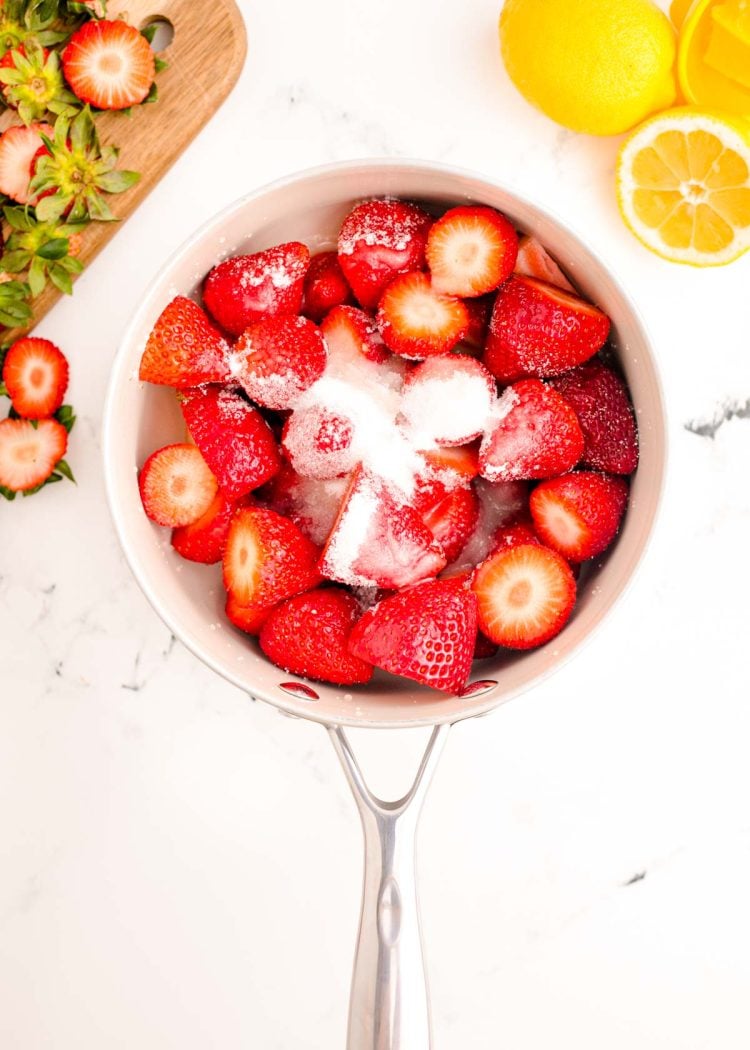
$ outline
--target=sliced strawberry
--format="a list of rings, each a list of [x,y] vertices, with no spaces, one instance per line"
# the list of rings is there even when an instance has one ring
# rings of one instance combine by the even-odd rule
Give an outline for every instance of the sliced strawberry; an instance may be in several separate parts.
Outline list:
[[[139,378],[144,381],[181,388],[201,385],[205,383],[224,382],[229,379],[229,345],[201,308],[191,300],[178,295],[164,310],[158,319],[149,337],[140,363]]]
[[[352,629],[360,614],[359,604],[352,595],[336,588],[314,590],[291,598],[277,606],[270,614],[260,633],[260,647],[272,663],[289,673],[315,680],[341,685],[364,684],[372,678],[373,668],[370,663],[351,654],[347,646]]]
[[[223,561],[224,586],[241,605],[271,605],[316,586],[322,581],[316,567],[320,552],[293,522],[268,509],[252,507],[241,509],[234,518],[231,524]]]
[[[259,635],[274,606],[243,605],[229,592],[225,608],[226,616],[235,627],[251,635]]]
[[[607,316],[591,304],[578,297],[530,277],[512,276],[497,294],[491,319],[484,362],[492,373],[502,382],[511,382],[519,378],[530,376],[541,378],[558,375],[585,361],[603,346],[609,334],[610,322]]]
[[[9,127],[0,137],[0,192],[21,204],[27,204],[30,200],[29,192],[32,162],[38,150],[44,146],[40,135],[54,137],[54,129],[47,123],[35,123],[27,127],[17,126]]]
[[[446,564],[445,555],[430,531],[413,508],[400,502],[383,482],[359,468],[353,474],[348,492],[326,544],[321,561],[321,572],[330,579],[356,586],[374,585],[388,589],[403,587],[438,573]]]
[[[477,632],[477,605],[475,596],[462,579],[426,581],[385,599],[363,615],[350,634],[349,647],[353,654],[389,672],[448,693],[456,693],[465,685],[470,672]]]
[[[458,483],[467,483],[479,475],[479,444],[475,443],[467,446],[457,447],[445,447],[423,451],[422,455],[427,465],[428,471],[449,486]]]
[[[575,412],[557,391],[534,379],[520,381],[508,387],[497,403],[480,449],[480,469],[483,476],[491,481],[502,481],[546,478],[565,473],[578,463],[583,452],[584,440]]]
[[[490,295],[477,298],[466,299],[464,303],[469,317],[469,326],[463,337],[462,342],[464,348],[474,351],[484,351],[494,297]],[[476,356],[473,352],[471,356]]]
[[[492,658],[498,654],[499,647],[488,638],[482,631],[478,631],[473,657],[474,661]]]
[[[250,397],[264,407],[278,410],[292,408],[301,394],[320,378],[325,368],[327,357],[326,345],[319,329],[308,318],[298,317],[271,317],[248,327],[236,344],[231,368]]]
[[[310,262],[309,248],[299,242],[287,242],[253,254],[233,257],[221,262],[210,271],[203,285],[203,300],[206,308],[221,327],[235,337],[239,337],[248,326],[267,318],[297,315],[301,310],[305,278]]]
[[[639,455],[637,426],[626,386],[617,374],[598,361],[592,361],[551,381],[551,385],[560,393],[576,412],[584,437],[583,463],[593,468],[614,474],[630,474],[637,468]]]
[[[433,221],[431,216],[415,205],[392,199],[367,201],[355,207],[344,220],[338,239],[338,255],[342,270],[358,301],[366,309],[375,309],[386,286],[397,275],[422,269],[425,263],[425,248],[428,231]]]
[[[408,424],[412,440],[423,440],[425,447],[433,443],[440,445],[463,445],[475,439],[482,433],[497,393],[496,383],[485,367],[472,357],[460,354],[450,354],[425,360],[410,371],[404,383],[401,412]]]
[[[525,235],[520,238],[516,263],[514,272],[520,275],[527,276],[541,280],[576,295],[576,290],[555,261],[547,252],[540,242],[532,236]]]
[[[511,274],[515,265],[518,248],[518,239],[515,229],[505,216],[492,208],[480,206],[460,206],[448,210],[430,229],[426,247],[426,258],[431,274],[433,288],[440,293],[470,298],[486,294],[498,288]]]
[[[263,498],[273,510],[290,518],[312,542],[319,546],[324,544],[336,520],[349,484],[348,478],[338,478],[326,481],[305,478],[296,473],[291,465],[284,462],[280,471],[264,490]]]
[[[295,410],[285,424],[282,436],[282,445],[294,469],[304,477],[322,480],[330,480],[351,473],[357,463],[357,457],[352,447],[354,428],[350,418],[318,404],[312,404]]]
[[[559,554],[537,543],[516,545],[496,552],[477,569],[472,585],[477,596],[479,629],[492,641],[507,648],[525,650],[539,646],[556,636],[566,624],[574,608],[576,597],[576,583],[569,566]]]
[[[2,378],[15,410],[19,415],[29,419],[39,419],[54,415],[61,406],[68,386],[69,372],[68,362],[63,354],[52,342],[42,338],[25,337],[15,342],[8,350],[3,365]]]
[[[163,526],[178,527],[193,524],[206,513],[214,500],[218,490],[217,482],[196,445],[181,443],[163,447],[152,454],[146,461],[139,474],[139,488],[145,512],[152,521]]]
[[[0,486],[15,492],[24,492],[40,486],[50,477],[59,461],[64,457],[67,449],[67,432],[64,426],[53,419],[42,419],[35,423],[28,420],[14,419],[0,420]]]
[[[352,302],[352,292],[341,268],[336,251],[325,251],[311,257],[309,268],[305,277],[302,312],[316,323],[320,323],[328,312],[338,306]]]
[[[626,508],[628,496],[628,486],[624,478],[582,471],[567,476],[543,482],[535,488],[530,497],[530,508],[536,530],[542,541],[572,562],[582,562],[600,554],[614,541]]]
[[[333,366],[341,365],[358,364],[364,359],[380,363],[386,361],[390,356],[374,320],[362,310],[348,305],[341,305],[333,308],[322,321],[321,329],[328,348],[330,361]]]
[[[452,568],[459,570],[472,569],[486,558],[493,548],[495,536],[498,529],[514,521],[528,507],[528,485],[520,481],[513,481],[492,483],[478,477],[472,484],[479,500],[479,514],[476,526],[466,545]]]
[[[136,28],[119,19],[114,21],[91,19],[83,24],[71,37],[63,53],[63,71],[70,88],[79,99],[99,109],[110,110],[122,110],[143,102],[148,95],[155,77],[155,56],[147,40]]]
[[[221,489],[229,500],[236,500],[269,480],[280,468],[280,459],[276,441],[268,424],[259,412],[236,391],[213,384],[187,390],[181,400],[182,412],[190,434],[216,478]]]
[[[443,550],[447,562],[451,563],[461,552],[475,529],[479,513],[479,501],[472,487],[454,489],[445,493],[436,500],[427,502],[425,506],[419,501],[415,507],[432,533],[434,538]]]
[[[172,546],[184,559],[205,564],[214,564],[221,561],[226,545],[230,525],[238,506],[219,491],[205,513],[194,522],[174,529],[172,535]]]
[[[393,279],[383,293],[378,310],[378,326],[385,343],[395,353],[409,359],[420,360],[433,356],[448,353],[462,339],[469,327],[469,315],[463,302],[457,298],[441,295],[432,288],[429,277],[421,273],[409,273]]]

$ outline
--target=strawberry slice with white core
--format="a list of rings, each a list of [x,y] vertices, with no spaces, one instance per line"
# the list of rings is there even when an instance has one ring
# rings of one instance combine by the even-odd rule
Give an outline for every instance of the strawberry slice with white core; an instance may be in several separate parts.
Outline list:
[[[223,576],[225,586],[239,604],[246,605],[271,605],[316,586],[322,581],[316,567],[320,551],[293,522],[270,510],[258,507],[249,507],[238,511],[230,527],[223,562]]]
[[[477,595],[479,629],[495,644],[514,649],[527,650],[543,644],[558,634],[570,618],[576,599],[576,583],[568,563],[558,554],[536,542],[504,548],[493,555],[478,568],[471,586]]]
[[[142,103],[148,95],[155,77],[155,57],[149,43],[136,28],[119,19],[113,21],[93,19],[84,23],[73,35],[63,53],[63,73],[70,87],[77,97],[97,108],[108,110],[121,110]]]
[[[497,393],[495,380],[480,362],[465,355],[452,354],[428,359],[421,363],[408,374],[404,384],[401,412],[407,422],[411,438],[425,447],[432,443],[451,446],[469,443],[481,434]]]
[[[7,129],[0,137],[0,192],[21,204],[27,204],[30,200],[29,191],[32,163],[37,152],[45,146],[40,135],[54,137],[54,129],[47,123],[34,123],[27,127],[13,126]]]
[[[567,278],[559,266],[537,239],[529,235],[524,235],[519,239],[518,252],[514,273],[539,279],[576,295],[576,290]]]
[[[374,585],[388,589],[402,588],[436,574],[447,564],[444,552],[414,508],[403,502],[383,482],[358,468],[352,477],[349,490],[321,558],[321,572],[331,579],[354,586]]]
[[[14,419],[0,420],[0,485],[14,492],[23,492],[33,489],[42,484],[49,478],[58,463],[65,455],[68,437],[66,428],[54,419],[43,419],[35,424],[28,420]]]
[[[15,342],[7,352],[3,366],[2,378],[15,410],[21,416],[28,419],[40,419],[54,415],[61,406],[68,386],[69,371],[68,362],[60,350],[49,340],[32,337],[25,337]]]
[[[580,472],[542,482],[531,494],[530,507],[535,529],[541,539],[571,562],[578,563],[600,555],[614,541],[627,505],[628,485],[623,478],[585,471]]]
[[[142,502],[148,517],[158,525],[177,527],[192,524],[208,511],[218,491],[218,484],[197,447],[191,444],[180,443],[167,446],[154,452],[146,461],[139,475],[139,485]]]
[[[479,206],[461,206],[449,210],[431,226],[426,248],[426,257],[435,290],[441,293],[470,298],[486,294],[494,290],[507,279],[515,266],[518,247],[518,238],[513,226],[502,214],[491,208]]]
[[[393,280],[387,287],[381,298],[377,316],[378,326],[385,343],[394,352],[407,359],[420,360],[437,355],[446,354],[458,344],[469,328],[469,317],[466,307],[460,299],[440,294],[432,287],[429,277],[422,273],[408,273]]]
[[[375,321],[364,311],[348,305],[334,307],[321,322],[321,329],[328,348],[329,360],[332,367],[362,364],[362,359],[379,363],[388,359],[390,354],[384,343]]]
[[[323,405],[313,404],[295,410],[285,424],[282,436],[282,445],[294,469],[303,476],[321,480],[328,480],[350,474],[358,462],[353,447],[354,424],[347,416],[328,410]]]

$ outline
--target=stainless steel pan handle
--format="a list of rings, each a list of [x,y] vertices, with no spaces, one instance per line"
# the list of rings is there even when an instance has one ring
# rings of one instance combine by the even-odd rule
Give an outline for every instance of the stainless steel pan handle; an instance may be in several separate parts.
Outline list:
[[[434,728],[411,790],[397,802],[385,802],[370,793],[345,733],[341,728],[329,728],[331,739],[345,771],[361,816],[365,842],[364,884],[361,917],[354,964],[348,1027],[347,1050],[431,1050],[429,1005],[418,913],[415,862],[416,831],[423,801],[450,728],[447,724]]]

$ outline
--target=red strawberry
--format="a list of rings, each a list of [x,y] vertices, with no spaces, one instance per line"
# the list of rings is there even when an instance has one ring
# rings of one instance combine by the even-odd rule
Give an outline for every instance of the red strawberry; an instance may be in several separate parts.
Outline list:
[[[518,237],[512,224],[499,212],[489,207],[475,206],[459,206],[449,210],[433,224],[429,232],[426,249],[426,259],[431,273],[433,288],[440,293],[464,297],[477,297],[493,291],[509,277],[515,265],[518,248]]]
[[[285,424],[282,435],[282,445],[294,469],[304,477],[322,480],[330,480],[351,473],[357,463],[357,458],[352,449],[353,425],[349,418],[316,403],[295,410]]]
[[[291,408],[299,397],[320,378],[325,368],[327,357],[326,345],[319,329],[308,318],[298,317],[271,317],[249,326],[236,344],[233,359],[233,371],[250,397],[264,407],[278,410]]]
[[[445,447],[423,451],[422,455],[427,465],[428,473],[434,474],[437,478],[442,480],[448,485],[455,484],[456,477],[466,484],[479,474],[479,444],[473,444],[468,446],[456,447]]]
[[[318,324],[332,308],[352,302],[352,293],[340,265],[336,251],[326,251],[312,256],[305,279],[302,312]]]
[[[259,635],[274,606],[243,605],[229,592],[225,608],[226,616],[234,626],[251,635]]]
[[[144,509],[151,520],[160,525],[175,527],[189,525],[197,521],[208,511],[218,491],[216,480],[196,446],[184,443],[166,446],[153,453],[146,461],[139,475],[139,488]]]
[[[583,471],[543,482],[531,493],[530,508],[536,530],[542,541],[572,562],[581,562],[599,555],[610,545],[617,533],[627,505],[628,486],[624,478]]]
[[[340,685],[364,684],[372,678],[373,668],[370,663],[351,654],[348,648],[349,637],[360,612],[359,605],[353,596],[341,590],[332,588],[314,590],[291,598],[279,605],[271,612],[260,633],[260,646],[264,653],[275,665],[292,674]]]
[[[229,500],[235,500],[268,481],[279,469],[280,459],[276,442],[269,426],[260,413],[237,392],[217,385],[208,385],[186,391],[182,399],[181,407],[189,432],[216,478],[221,489]]]
[[[205,513],[194,522],[174,529],[172,535],[172,546],[184,559],[205,564],[215,564],[222,559],[231,522],[238,506],[219,491]]]
[[[516,520],[508,525],[502,526],[494,533],[492,553],[523,544],[538,544],[540,541],[533,529],[533,522],[527,515],[523,514]]]
[[[615,474],[630,474],[637,468],[639,455],[637,427],[626,386],[620,377],[599,361],[592,361],[551,381],[551,385],[560,393],[576,412],[584,437],[583,463],[596,469]]]
[[[41,134],[53,138],[54,130],[50,125],[43,123],[35,123],[28,127],[14,126],[7,129],[0,137],[0,192],[21,204],[29,203],[29,187],[31,179],[31,165],[36,153],[43,145]]]
[[[26,337],[15,342],[8,351],[3,365],[2,378],[15,410],[19,415],[29,419],[39,419],[54,415],[61,406],[68,386],[69,371],[68,362],[62,353],[52,342],[40,338]]]
[[[384,483],[358,468],[352,476],[348,492],[328,539],[321,561],[321,572],[330,579],[356,586],[374,585],[388,589],[403,587],[438,573],[446,564],[445,555],[415,509],[399,502]]]
[[[331,363],[344,365],[361,363],[363,358],[380,364],[390,357],[374,320],[362,310],[348,305],[341,305],[333,308],[322,321],[321,327],[328,349]]]
[[[338,239],[338,255],[342,270],[358,301],[366,309],[375,309],[386,286],[397,275],[422,269],[425,262],[425,245],[432,217],[415,205],[391,199],[367,201],[355,207],[344,220]]]
[[[537,543],[530,543],[504,548],[492,555],[477,570],[472,585],[478,600],[478,617],[480,630],[494,643],[508,648],[526,650],[543,644],[558,634],[570,617],[576,601],[576,585],[571,569],[559,554]]]
[[[479,501],[479,516],[475,529],[453,567],[459,571],[473,568],[484,560],[493,549],[494,539],[498,529],[515,521],[528,505],[528,486],[524,482],[514,481],[491,483],[481,478],[477,478],[473,485]]]
[[[228,361],[229,345],[199,306],[191,300],[178,295],[164,310],[158,319],[148,339],[140,364],[139,378],[144,381],[181,388],[216,382],[225,382],[230,378]]]
[[[481,433],[497,393],[496,383],[485,367],[474,358],[461,354],[450,354],[432,358],[420,363],[409,372],[404,383],[401,411],[415,440],[424,439],[425,447],[434,442],[440,445],[463,445],[477,438]]]
[[[572,468],[580,459],[585,441],[575,413],[558,392],[536,379],[520,380],[507,388],[497,403],[480,449],[480,469],[483,476],[491,481],[501,481],[546,478],[564,473]]]
[[[447,353],[462,339],[469,327],[469,317],[466,307],[460,299],[441,295],[432,288],[429,277],[421,273],[408,273],[394,279],[383,292],[378,311],[378,326],[384,341],[391,350],[404,357],[416,360]]]
[[[71,37],[63,53],[63,71],[70,88],[79,99],[99,109],[122,110],[143,102],[148,95],[155,77],[155,58],[149,43],[136,28],[119,19],[114,21],[93,19],[84,23]]]
[[[320,551],[291,521],[268,509],[252,507],[239,510],[231,524],[223,561],[224,586],[241,605],[271,605],[316,586],[322,581],[316,567]]]
[[[59,461],[64,457],[67,447],[67,432],[64,426],[53,419],[43,419],[34,424],[30,420],[10,419],[0,420],[0,486],[15,492],[24,492],[35,488],[42,484],[50,477]]]
[[[334,524],[349,485],[349,478],[338,478],[327,481],[305,478],[299,475],[288,462],[283,460],[281,470],[263,491],[262,496],[265,503],[278,513],[290,518],[312,542],[319,546],[324,544]]]
[[[464,304],[469,316],[469,326],[463,337],[462,342],[466,348],[470,348],[475,351],[484,351],[492,306],[494,299],[493,295],[483,297],[467,299]]]
[[[477,605],[475,596],[462,579],[426,581],[385,599],[363,615],[352,631],[348,647],[353,654],[391,673],[412,679],[421,684],[450,693],[456,693],[465,685],[470,672],[477,632]]]
[[[473,657],[474,661],[492,658],[498,654],[499,647],[480,631],[478,630]]]
[[[585,361],[603,346],[609,334],[610,320],[604,313],[582,299],[544,282],[521,276],[512,276],[498,293],[491,318],[484,363],[499,380],[506,383],[527,376],[543,378],[560,374]]]
[[[266,318],[297,315],[301,310],[305,278],[310,262],[309,248],[299,242],[288,242],[253,254],[233,257],[221,262],[210,271],[203,285],[203,300],[206,308],[221,327],[235,337],[239,337],[247,327]]]
[[[540,242],[532,236],[526,235],[520,238],[516,263],[514,273],[539,279],[576,295],[576,291],[556,262],[547,252]]]
[[[447,562],[451,563],[460,553],[465,546],[477,523],[479,511],[479,504],[476,494],[471,487],[443,491],[436,499],[416,498],[415,508],[432,533],[434,538],[443,550]]]

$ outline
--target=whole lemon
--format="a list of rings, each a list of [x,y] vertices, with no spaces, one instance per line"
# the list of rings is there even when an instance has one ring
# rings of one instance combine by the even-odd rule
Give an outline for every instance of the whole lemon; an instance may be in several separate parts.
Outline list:
[[[501,12],[499,24],[501,52],[509,75],[520,92],[553,120],[576,131],[599,135],[619,134],[630,129],[652,113],[671,106],[677,96],[673,71],[675,56],[675,31],[666,16],[651,0],[506,0]]]

